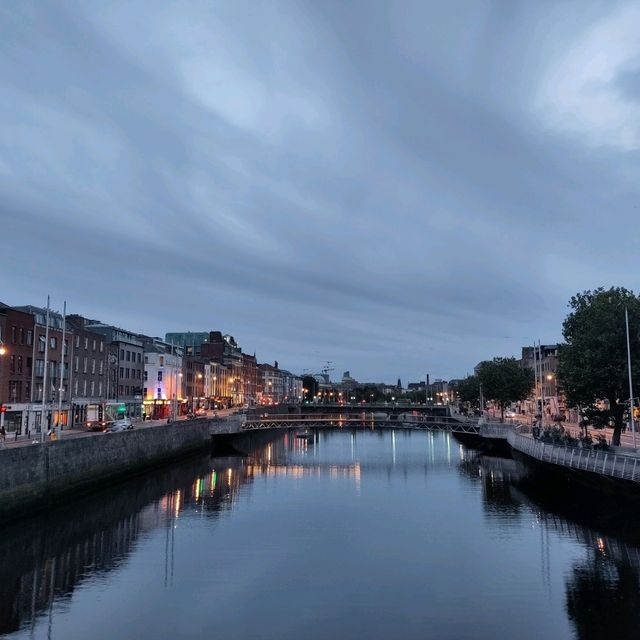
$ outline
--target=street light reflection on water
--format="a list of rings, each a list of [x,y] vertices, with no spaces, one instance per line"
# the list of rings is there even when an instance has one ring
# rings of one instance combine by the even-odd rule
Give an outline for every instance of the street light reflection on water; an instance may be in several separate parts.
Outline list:
[[[0,539],[0,631],[12,638],[203,638],[214,632],[228,639],[241,638],[511,638],[629,637],[640,610],[638,522],[619,530],[609,521],[603,531],[551,498],[517,461],[474,451],[445,433],[345,429],[314,434],[313,440],[286,433],[260,445],[256,440],[241,444],[247,455],[226,457],[201,456],[152,473],[4,530]],[[607,601],[615,616],[597,604]]]

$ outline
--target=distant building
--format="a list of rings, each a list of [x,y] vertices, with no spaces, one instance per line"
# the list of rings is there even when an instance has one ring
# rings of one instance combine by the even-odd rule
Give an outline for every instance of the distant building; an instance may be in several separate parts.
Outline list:
[[[261,399],[262,404],[278,404],[282,402],[284,398],[284,377],[276,365],[271,365],[264,363],[258,364],[261,379],[262,396]]]
[[[81,426],[88,422],[103,420],[108,402],[107,375],[107,350],[105,346],[105,335],[88,329],[87,325],[93,322],[79,315],[73,314],[66,317],[67,325],[72,331],[71,380],[71,425],[76,426]],[[116,403],[115,398],[111,404]]]
[[[184,400],[183,385],[183,348],[163,341],[159,338],[143,337],[144,351],[143,398],[144,412],[147,417],[154,419],[160,419],[172,416],[174,409],[179,415]]]
[[[35,358],[34,339],[35,322],[33,314],[18,310],[0,303],[0,344],[5,350],[4,355],[0,356],[0,403],[5,404],[4,424],[6,431],[11,432],[26,433],[27,418],[32,399],[32,389],[34,381],[33,363]]]
[[[200,355],[203,344],[209,342],[209,332],[190,332],[171,332],[165,334],[165,342],[182,348],[185,355]]]
[[[105,338],[107,353],[107,379],[108,399],[117,401],[106,404],[110,406],[115,404],[115,409],[110,417],[116,418],[125,415],[132,417],[141,417],[143,409],[143,376],[144,368],[143,355],[144,351],[142,338],[138,334],[110,325],[95,321],[91,321],[84,326],[87,330],[102,334]]]
[[[535,349],[536,355],[534,360],[534,346],[528,346],[522,347],[522,356],[521,360],[522,366],[535,371],[535,364],[537,361],[538,377],[540,372],[540,367],[542,364],[542,380],[538,380],[535,390],[536,400],[540,400],[544,394],[547,414],[554,415],[562,412],[565,407],[564,399],[558,385],[557,374],[559,359],[559,344],[551,344],[547,345],[541,345],[539,353],[537,346]],[[536,359],[541,356],[541,360]]]
[[[350,375],[350,371],[344,371],[342,379],[340,385],[343,390],[348,391],[354,389],[358,386],[358,382]]]
[[[49,343],[46,349],[46,309],[29,305],[14,307],[16,311],[33,316],[33,339],[31,361],[34,366],[31,370],[30,401],[25,408],[18,409],[22,414],[22,430],[24,434],[27,424],[30,431],[40,432],[43,427],[46,429],[57,424],[67,425],[69,416],[69,359],[71,334],[68,332],[62,345],[63,319],[61,314],[53,311],[49,312]],[[29,339],[29,322],[25,320],[23,324],[15,326],[17,333],[15,347],[21,342],[20,326],[26,331],[25,342]],[[6,328],[9,332],[9,349],[13,345],[14,335],[14,324]],[[57,410],[60,389],[62,394],[61,411],[58,417]],[[46,389],[44,388],[45,350],[47,361]],[[19,360],[20,354],[16,352],[15,376],[20,365]],[[45,417],[42,416],[42,405],[43,395],[45,400]],[[10,397],[14,397],[14,388],[9,388]],[[12,366],[11,353],[9,357],[9,373]],[[15,392],[19,394],[19,387]]]

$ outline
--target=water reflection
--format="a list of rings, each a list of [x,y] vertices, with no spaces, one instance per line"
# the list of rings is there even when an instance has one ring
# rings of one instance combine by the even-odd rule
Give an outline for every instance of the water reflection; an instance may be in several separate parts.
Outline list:
[[[551,487],[516,460],[475,451],[443,433],[367,432],[353,430],[336,433],[313,432],[312,437],[299,438],[292,432],[259,446],[249,443],[246,456],[217,457],[203,456],[136,479],[1,531],[0,539],[0,634],[23,629],[27,633],[51,636],[55,613],[73,607],[72,597],[82,584],[94,582],[109,585],[110,577],[148,546],[149,535],[162,535],[162,570],[157,573],[162,589],[174,589],[177,570],[176,534],[183,520],[188,523],[200,518],[214,527],[221,517],[230,516],[247,507],[247,498],[255,493],[256,484],[277,488],[290,483],[307,490],[311,481],[326,491],[327,483],[352,489],[356,500],[363,500],[364,518],[372,519],[367,510],[373,503],[383,519],[396,518],[399,506],[364,501],[368,487],[379,489],[384,478],[399,505],[412,490],[425,498],[463,493],[481,504],[481,511],[495,539],[520,540],[526,527],[538,530],[538,547],[521,552],[539,554],[539,570],[546,589],[545,600],[527,603],[525,598],[518,598],[519,615],[543,616],[546,609],[563,612],[578,638],[636,637],[640,621],[640,522],[627,514],[628,503],[600,503],[590,494],[578,496],[564,487]],[[552,588],[554,567],[561,560],[566,563],[563,598]],[[483,542],[488,561],[500,566],[502,546],[490,547],[491,536]],[[389,590],[385,596],[390,617],[400,604]],[[431,545],[446,548],[447,540],[431,537]],[[449,623],[463,637],[457,614]],[[416,630],[397,629],[407,637],[420,637]],[[448,558],[447,572],[455,571],[457,558]],[[425,589],[422,577],[412,589]],[[374,541],[376,528],[366,530]],[[402,580],[412,580],[406,568]],[[470,637],[484,637],[482,630]],[[484,529],[476,523],[476,535]],[[446,585],[445,573],[438,577]],[[559,629],[554,637],[565,637]],[[416,555],[417,548],[405,552]]]

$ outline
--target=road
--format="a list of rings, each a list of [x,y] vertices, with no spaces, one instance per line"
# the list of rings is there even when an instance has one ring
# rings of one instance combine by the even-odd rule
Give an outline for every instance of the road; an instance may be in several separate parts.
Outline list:
[[[26,446],[39,443],[40,434],[32,434],[30,438],[24,436],[20,436],[15,441],[13,434],[9,434],[4,443],[0,442],[0,448],[12,448]],[[84,429],[63,429],[60,440],[91,437],[105,437],[106,433],[99,431],[88,431]],[[134,422],[134,429],[145,429],[167,424],[167,419],[145,421],[139,420]],[[215,416],[224,417],[237,413],[238,409],[224,409],[226,410],[209,411],[204,417],[211,418]],[[181,416],[177,418],[176,422],[188,420],[187,416]]]

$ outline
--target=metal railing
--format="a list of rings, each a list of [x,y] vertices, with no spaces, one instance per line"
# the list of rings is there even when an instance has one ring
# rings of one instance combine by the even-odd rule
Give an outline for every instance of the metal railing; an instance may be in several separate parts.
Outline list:
[[[551,444],[540,441],[516,431],[512,431],[507,436],[507,440],[513,449],[539,460],[572,469],[586,471],[609,477],[640,482],[640,456],[621,454],[617,452]]]
[[[352,426],[382,426],[409,429],[428,429],[445,430],[466,433],[478,433],[478,419],[465,420],[448,417],[428,416],[404,416],[399,418],[368,413],[363,415],[343,414],[301,414],[269,415],[261,417],[248,417],[241,430],[249,430],[275,428],[284,428],[298,426],[324,428]]]
[[[479,435],[482,437],[492,439],[502,439],[506,440],[509,432],[513,431],[514,425],[510,424],[495,422],[484,422],[479,424]]]

